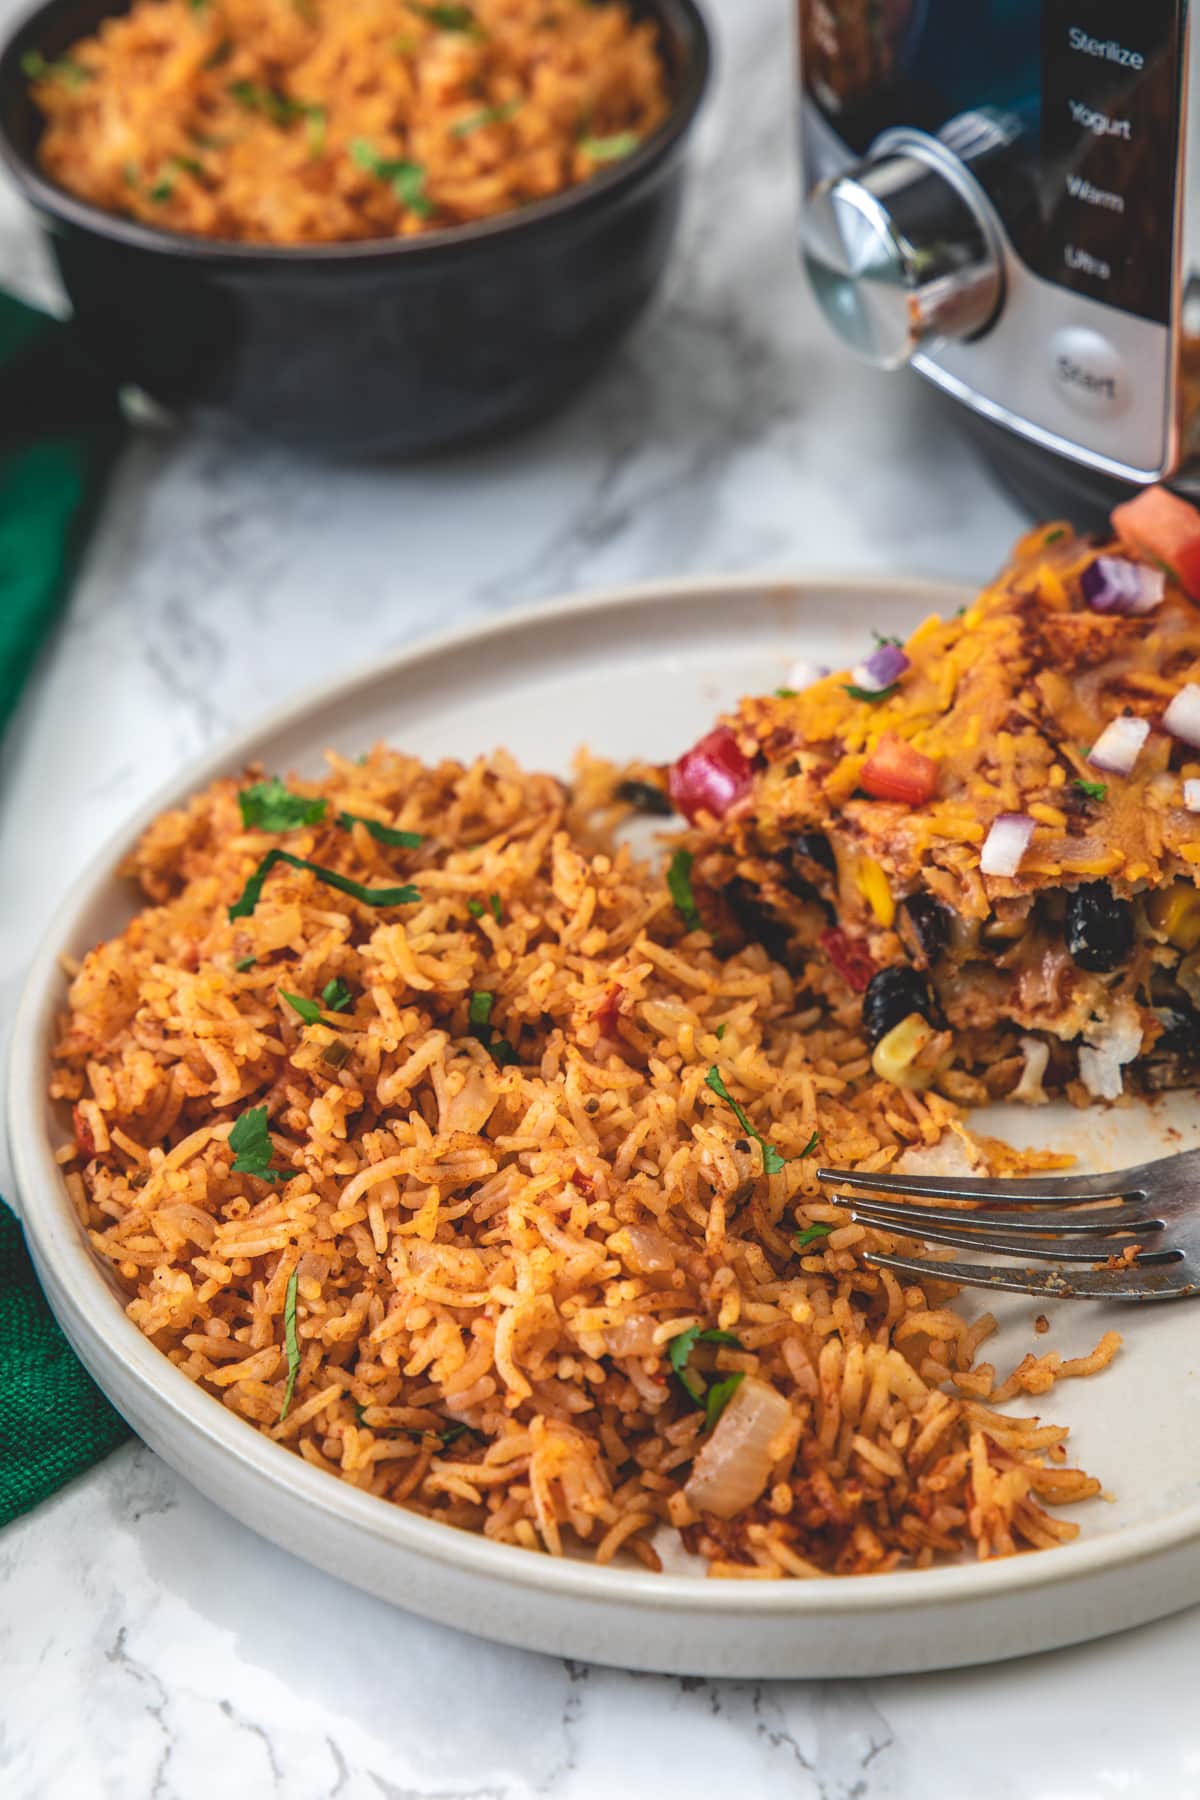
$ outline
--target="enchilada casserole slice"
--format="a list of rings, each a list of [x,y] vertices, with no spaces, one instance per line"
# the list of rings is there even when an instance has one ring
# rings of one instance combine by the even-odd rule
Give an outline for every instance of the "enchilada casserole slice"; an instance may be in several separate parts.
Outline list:
[[[1200,517],[1182,501],[1155,489],[1113,516],[1123,537],[1101,544],[1059,523],[1036,530],[1020,543],[1011,566],[958,617],[927,619],[905,644],[881,638],[855,669],[747,701],[670,770],[671,798],[694,825],[695,880],[726,929],[756,936],[806,984],[843,1004],[860,994],[864,1034],[878,1074],[905,1086],[935,1086],[963,1100],[1006,1096],[1039,1102],[1049,1090],[1112,1100],[1127,1088],[1190,1085],[1200,1074],[1200,609],[1183,584],[1200,589],[1188,547],[1166,568],[1160,550],[1175,551],[1187,515],[1200,548]],[[1165,507],[1176,536],[1152,528]]]

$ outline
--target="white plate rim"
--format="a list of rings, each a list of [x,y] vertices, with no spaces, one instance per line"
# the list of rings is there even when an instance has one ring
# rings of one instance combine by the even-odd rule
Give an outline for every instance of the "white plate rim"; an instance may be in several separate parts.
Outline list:
[[[390,1545],[463,1572],[553,1596],[682,1614],[819,1618],[933,1609],[957,1602],[1061,1588],[1200,1544],[1200,1503],[1183,1507],[1170,1517],[1053,1549],[983,1562],[854,1578],[744,1583],[650,1572],[546,1556],[442,1525],[338,1481],[248,1426],[185,1376],[133,1326],[115,1299],[78,1228],[49,1144],[39,1127],[45,1104],[45,1047],[62,947],[125,851],[159,812],[218,777],[254,760],[259,743],[302,723],[307,714],[394,675],[463,648],[486,647],[535,626],[666,602],[681,607],[718,593],[760,602],[774,596],[802,601],[876,588],[883,603],[894,600],[951,610],[975,594],[967,584],[844,570],[793,575],[779,571],[661,579],[556,599],[465,624],[376,657],[331,680],[313,683],[176,772],[107,840],[80,873],[33,956],[14,1018],[7,1072],[8,1132],[17,1189],[16,1209],[44,1283],[47,1275],[69,1292],[82,1290],[108,1315],[103,1334],[151,1405],[165,1403],[193,1431],[267,1487],[288,1490],[332,1522],[344,1519],[385,1547]]]

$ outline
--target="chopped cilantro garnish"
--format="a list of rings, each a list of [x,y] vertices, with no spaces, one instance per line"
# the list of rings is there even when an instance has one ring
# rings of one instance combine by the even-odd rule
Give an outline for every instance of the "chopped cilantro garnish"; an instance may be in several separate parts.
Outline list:
[[[832,1228],[829,1224],[814,1223],[795,1234],[794,1245],[799,1250],[803,1250],[819,1240],[830,1235]]]
[[[702,927],[702,920],[695,899],[691,879],[691,872],[694,860],[693,854],[685,849],[679,849],[673,854],[667,875],[667,885],[673,902],[683,921],[686,930],[691,931]]]
[[[1064,538],[1068,535],[1068,528],[1065,526],[1058,526],[1047,533],[1044,539],[1044,543],[1048,545],[1058,541]]]
[[[407,8],[440,31],[465,33],[481,37],[482,30],[471,6],[456,4],[426,4],[421,0],[406,0]]]
[[[282,833],[321,822],[326,814],[328,802],[323,798],[310,798],[292,792],[277,778],[259,782],[239,792],[238,798],[243,824],[248,829],[256,829],[274,833]]]
[[[785,1166],[787,1159],[753,1126],[744,1110],[730,1095],[715,1064],[709,1070],[705,1079],[708,1088],[729,1105],[742,1128],[761,1146],[764,1173],[771,1174],[781,1171]]]
[[[820,1142],[820,1134],[814,1131],[806,1144],[795,1160],[801,1160],[812,1154],[816,1149]]]
[[[314,104],[308,106],[305,110],[309,156],[313,159],[319,158],[324,152],[326,141],[327,113],[323,106]]]
[[[62,81],[69,87],[78,88],[94,77],[94,71],[66,56],[50,61],[41,52],[31,51],[22,56],[20,65],[22,73],[31,81],[54,79]]]
[[[288,1363],[289,1373],[280,1415],[280,1424],[285,1419],[291,1403],[299,1371],[301,1358],[297,1330],[297,1295],[299,1272],[297,1264],[290,1275],[286,1290],[284,1316],[285,1345]]]
[[[501,924],[502,920],[502,903],[499,895],[493,892],[489,894],[487,904],[496,922]]]
[[[237,901],[229,908],[228,915],[231,921],[252,915],[260,898],[267,875],[280,863],[310,871],[326,884],[368,905],[388,907],[411,904],[420,898],[419,890],[412,885],[371,888],[311,861],[274,847],[267,853],[249,879]]]
[[[901,647],[903,642],[899,636],[881,634],[876,630],[872,630],[872,635],[878,647],[890,646]]]
[[[593,162],[605,162],[623,159],[637,149],[641,140],[635,132],[627,131],[604,137],[585,136],[579,140],[579,147]]]
[[[711,1431],[721,1416],[725,1408],[744,1379],[744,1371],[736,1371],[710,1387],[705,1394],[705,1417],[704,1428],[705,1432]]]
[[[844,691],[853,699],[871,704],[877,703],[890,697],[897,689],[899,683],[893,683],[882,689],[878,690],[869,690],[850,684],[844,686]]]
[[[200,177],[205,173],[203,166],[197,159],[189,157],[176,155],[169,158],[169,166],[177,171]]]
[[[454,1422],[439,1431],[428,1428],[407,1429],[404,1434],[415,1441],[427,1444],[433,1441],[444,1451],[462,1435],[483,1436],[475,1428],[463,1422]]]
[[[321,991],[321,999],[325,1007],[334,1012],[345,1011],[351,1005],[353,998],[352,991],[340,976],[329,981]]]
[[[395,196],[406,208],[423,217],[434,212],[434,205],[425,191],[426,172],[423,165],[404,158],[388,159],[380,156],[365,139],[355,139],[350,146],[351,157],[358,166],[390,185]]]
[[[1107,790],[1107,784],[1103,782],[1095,782],[1076,778],[1071,785],[1080,790],[1086,797],[1094,801],[1102,801],[1106,798]]]
[[[467,901],[468,911],[473,918],[478,919],[482,917],[485,910],[484,902],[474,898]]]
[[[234,966],[236,972],[244,972],[255,965],[257,960],[256,956],[252,955],[248,955],[237,960]]]
[[[727,1030],[728,1023],[726,1020],[716,1027],[715,1034],[718,1041],[723,1039]]]
[[[306,1025],[320,1023],[322,1015],[322,1009],[318,1003],[308,998],[280,989],[280,996],[299,1016]]]
[[[672,815],[674,809],[668,795],[660,788],[650,783],[634,779],[628,779],[619,783],[614,791],[615,797],[638,811],[649,815],[667,817]]]
[[[689,1397],[698,1405],[702,1403],[702,1391],[689,1374],[687,1366],[696,1343],[711,1343],[728,1345],[740,1349],[742,1345],[739,1339],[731,1333],[714,1328],[703,1329],[693,1326],[671,1339],[668,1348],[668,1357],[671,1367]]]
[[[161,179],[149,189],[147,197],[152,203],[164,203],[172,197],[173,191],[173,185],[169,180]]]
[[[355,824],[362,825],[374,840],[389,847],[406,848],[417,848],[424,842],[421,834],[394,828],[368,817],[342,812],[337,815],[337,825],[346,830],[351,830]]]
[[[491,1022],[495,998],[494,993],[487,991],[475,991],[470,994],[468,1013],[470,1031],[489,1051],[498,1066],[503,1067],[516,1063],[517,1055],[510,1041],[504,1038],[494,1036]]]
[[[779,687],[774,690],[774,697],[785,699],[795,698],[798,694],[798,690],[788,687]]]
[[[301,118],[311,121],[319,120],[323,127],[326,109],[319,105],[298,100],[263,85],[246,80],[238,80],[229,85],[228,92],[245,110],[264,113],[276,126],[284,127]]]
[[[228,1143],[236,1155],[230,1172],[245,1174],[270,1182],[280,1180],[287,1172],[269,1167],[274,1148],[267,1128],[267,1108],[265,1104],[239,1115],[229,1135]]]
[[[522,102],[518,98],[505,104],[486,107],[461,120],[451,128],[451,136],[458,138],[463,138],[488,125],[506,122],[514,116],[520,109]]]

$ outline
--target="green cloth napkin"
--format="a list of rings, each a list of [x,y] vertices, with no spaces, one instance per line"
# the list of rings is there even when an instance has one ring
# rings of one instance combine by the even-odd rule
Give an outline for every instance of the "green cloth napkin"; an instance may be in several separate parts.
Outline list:
[[[116,394],[85,358],[71,329],[0,293],[0,734],[11,717],[26,677],[54,622],[122,433]],[[111,1450],[129,1434],[129,1429],[96,1388],[71,1351],[40,1292],[17,1219],[0,1199],[0,1526],[21,1515]]]

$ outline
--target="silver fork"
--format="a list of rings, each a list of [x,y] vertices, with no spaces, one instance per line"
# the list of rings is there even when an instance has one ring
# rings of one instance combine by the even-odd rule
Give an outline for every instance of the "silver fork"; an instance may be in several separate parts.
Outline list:
[[[1026,1260],[1024,1266],[962,1261],[937,1261],[871,1251],[864,1260],[874,1265],[972,1286],[1027,1293],[1048,1299],[1071,1298],[1142,1301],[1181,1299],[1200,1293],[1200,1150],[1194,1150],[1107,1175],[988,1180],[910,1176],[820,1168],[816,1175],[823,1184],[904,1197],[901,1203],[832,1193],[829,1199],[859,1223],[891,1233],[994,1256]],[[1132,1245],[1139,1246],[1135,1257],[1118,1268],[1096,1268]],[[980,1202],[980,1211],[912,1203],[949,1200]]]

